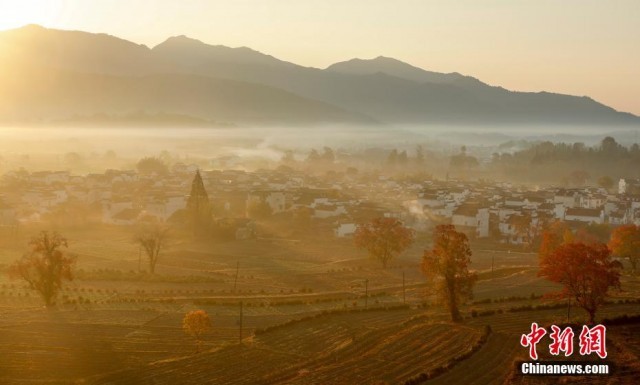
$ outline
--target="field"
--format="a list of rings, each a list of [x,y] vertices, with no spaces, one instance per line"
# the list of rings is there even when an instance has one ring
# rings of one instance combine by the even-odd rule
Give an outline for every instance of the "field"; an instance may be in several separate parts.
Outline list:
[[[144,274],[144,261],[127,232],[115,227],[102,229],[69,231],[70,250],[77,255],[77,278],[65,286],[54,309],[43,308],[41,299],[22,282],[0,274],[0,383],[15,384],[205,384],[398,384],[405,383],[468,384],[541,383],[514,375],[514,361],[524,358],[525,349],[519,345],[520,335],[529,331],[532,320],[541,324],[566,322],[567,306],[542,296],[558,288],[537,276],[537,255],[518,251],[493,251],[475,245],[472,266],[479,274],[474,300],[463,307],[464,323],[450,324],[446,313],[434,300],[419,269],[420,250],[428,243],[424,240],[385,270],[356,250],[350,242],[262,239],[245,242],[213,243],[174,243],[163,255],[156,275]],[[639,355],[638,325],[632,324],[611,327],[612,359],[624,369],[623,380],[640,374],[633,362]],[[599,319],[640,313],[637,300],[640,287],[637,277],[624,276],[623,289],[598,314]],[[213,327],[199,347],[193,338],[183,332],[181,322],[186,312],[202,308],[212,317]],[[29,231],[23,229],[16,235],[1,234],[0,264],[7,265],[24,251]],[[587,314],[574,306],[568,311],[572,322],[583,323]]]

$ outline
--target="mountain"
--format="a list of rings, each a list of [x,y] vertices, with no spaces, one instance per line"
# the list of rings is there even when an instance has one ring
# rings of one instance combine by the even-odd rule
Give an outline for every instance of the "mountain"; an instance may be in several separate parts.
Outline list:
[[[640,125],[640,118],[631,114],[622,113],[588,98],[542,92],[536,93],[516,92],[488,85],[472,77],[454,73],[439,73],[424,70],[392,58],[380,57],[370,60],[356,59],[334,64],[325,69],[309,68],[287,62],[245,47],[237,48],[209,44],[184,36],[172,37],[151,49],[109,35],[47,29],[36,25],[0,33],[0,67],[10,68],[0,75],[0,120],[34,120],[63,119],[81,115],[130,113],[137,111],[184,115],[209,121],[243,124],[280,124],[303,125],[326,123],[387,124],[541,125]],[[43,76],[42,84],[33,81]]]
[[[294,124],[307,125],[323,123],[373,123],[370,119],[354,114],[324,103],[307,99],[283,90],[258,84],[184,74],[154,74],[142,76],[123,76],[75,72],[46,69],[29,69],[25,77],[23,68],[11,70],[5,68],[0,75],[0,100],[4,101],[0,106],[0,115],[5,121],[16,122],[64,121],[79,116],[106,115],[121,115],[139,111],[154,114],[168,114],[188,116],[212,121],[245,124]]]
[[[640,124],[640,119],[630,114],[620,113],[591,99],[543,92],[539,93],[514,92],[485,84],[475,78],[454,73],[446,74],[426,71],[394,59],[381,57],[371,60],[355,59],[347,62],[337,63],[323,70],[298,66],[249,49],[242,59],[231,48],[207,45],[199,41],[172,38],[153,48],[162,60],[173,63],[179,71],[249,81],[284,89],[305,97],[318,100],[369,116],[378,121],[393,124],[581,124]]]
[[[182,115],[210,121],[246,124],[299,124],[306,125],[327,123],[373,124],[373,119],[320,101],[308,99],[284,90],[255,83],[201,76],[178,71],[172,63],[159,60],[148,47],[131,43],[108,35],[81,32],[49,30],[38,26],[29,26],[21,29],[0,33],[0,122],[20,122],[81,121],[85,118],[97,115],[124,115],[139,111],[155,114]]]
[[[444,83],[451,84],[457,81],[462,81],[466,78],[473,79],[456,73],[452,73],[446,74],[424,70],[393,58],[381,56],[370,60],[365,60],[356,58],[348,61],[336,63],[326,68],[327,71],[345,74],[360,75],[372,75],[377,73],[381,73],[420,83]]]
[[[37,25],[29,25],[22,28],[6,31],[0,33],[0,63],[10,63],[17,66],[22,65],[32,66],[39,63],[48,67],[73,71],[93,73],[105,73],[121,75],[143,74],[172,71],[153,58],[151,50],[147,46],[137,44],[105,34],[96,34],[79,31],[71,31],[47,29]]]

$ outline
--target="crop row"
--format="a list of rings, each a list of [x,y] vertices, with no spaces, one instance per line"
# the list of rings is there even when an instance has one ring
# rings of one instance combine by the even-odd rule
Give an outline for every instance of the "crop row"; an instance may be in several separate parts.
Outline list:
[[[322,355],[320,359],[313,359],[288,370],[289,374],[279,373],[279,383],[358,383],[365,381],[386,381],[390,383],[398,383],[419,373],[437,367],[459,355],[459,351],[467,351],[479,338],[480,333],[473,329],[458,327],[446,324],[430,324],[422,323],[408,327],[394,326],[379,330],[371,330],[344,343],[337,348]],[[291,377],[302,371],[307,375]]]

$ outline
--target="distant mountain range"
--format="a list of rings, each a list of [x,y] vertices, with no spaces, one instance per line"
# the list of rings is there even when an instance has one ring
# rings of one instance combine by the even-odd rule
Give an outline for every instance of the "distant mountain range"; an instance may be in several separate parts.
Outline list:
[[[550,124],[622,126],[627,125],[640,126],[640,117],[617,111],[589,98],[542,92],[516,92],[488,85],[472,77],[454,73],[447,74],[427,71],[391,58],[381,57],[369,60],[356,59],[334,64],[325,69],[310,68],[283,61],[250,49],[210,45],[184,36],[172,37],[155,47],[151,48],[104,34],[57,30],[31,25],[18,29],[0,32],[0,122],[12,124],[21,123],[82,122],[99,120],[111,124],[132,120],[124,117],[144,115],[147,123],[166,117],[181,117],[177,121],[250,125],[317,125],[321,124],[398,125],[402,124],[527,125]]]

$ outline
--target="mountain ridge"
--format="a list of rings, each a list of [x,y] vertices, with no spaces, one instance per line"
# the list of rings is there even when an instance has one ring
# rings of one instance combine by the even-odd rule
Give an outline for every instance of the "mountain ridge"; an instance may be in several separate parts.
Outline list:
[[[618,111],[590,98],[546,92],[520,92],[489,85],[473,77],[454,72],[442,73],[426,70],[393,58],[381,56],[371,59],[353,59],[333,64],[323,69],[301,66],[246,47],[233,48],[222,45],[211,45],[184,35],[172,36],[152,48],[106,34],[50,29],[31,25],[0,33],[0,66],[24,67],[21,77],[30,78],[29,70],[35,62],[44,69],[123,77],[172,76],[167,88],[145,86],[150,95],[140,95],[140,99],[161,100],[152,92],[164,94],[166,100],[173,100],[174,105],[162,105],[165,111],[149,106],[153,113],[160,112],[184,114],[190,102],[201,107],[191,110],[195,118],[236,123],[308,124],[330,122],[395,125],[400,124],[503,124],[516,126],[524,124],[611,125],[640,125],[640,117]],[[224,103],[219,90],[211,89],[204,93],[187,75],[197,76],[209,87],[219,87],[235,96],[234,105],[226,104],[237,115],[211,116],[203,102],[194,99],[196,95],[215,95],[216,103]],[[91,111],[81,111],[82,100],[77,100],[77,116],[109,111],[96,111],[101,100],[106,108],[112,101],[96,98]],[[57,116],[55,93],[49,93],[51,100],[42,100],[43,110]],[[263,97],[265,105],[282,110],[277,112],[255,105],[254,93]],[[178,89],[183,99],[172,96]],[[307,118],[301,118],[300,111],[310,114]],[[268,100],[278,100],[283,103],[267,103]],[[133,79],[128,79],[129,84],[139,84]],[[73,83],[63,86],[73,88]],[[117,83],[123,79],[111,79]]]

